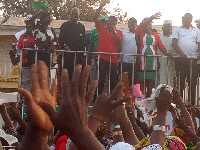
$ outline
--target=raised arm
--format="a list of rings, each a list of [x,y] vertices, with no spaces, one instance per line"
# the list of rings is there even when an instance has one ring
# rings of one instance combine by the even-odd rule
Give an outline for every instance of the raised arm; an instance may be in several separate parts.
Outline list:
[[[38,61],[38,65],[32,65],[31,70],[31,79],[33,84],[32,87],[32,93],[24,89],[19,89],[19,91],[24,97],[25,95],[25,100],[27,115],[28,123],[26,128],[26,132],[22,142],[21,148],[19,149],[24,150],[28,150],[26,149],[33,150],[39,149],[42,150],[46,150],[47,146],[48,137],[48,133],[52,128],[52,124],[48,115],[43,111],[39,105],[41,101],[47,100],[54,110],[56,105],[55,101],[56,85],[55,79],[54,81],[51,88],[50,89],[49,82],[49,74],[48,69],[44,62],[40,61]]]
[[[118,108],[120,113],[117,114],[121,116],[120,119],[120,124],[121,128],[124,138],[125,142],[131,144],[129,145],[133,145],[133,146],[137,144],[139,141],[134,131],[130,121],[128,117],[126,112],[125,107],[124,105],[120,105],[122,106],[118,106]]]
[[[141,129],[136,122],[135,114],[133,108],[129,106],[126,106],[126,108],[127,116],[128,116],[131,123],[134,131],[139,141],[141,141],[144,137],[145,139],[145,136]]]
[[[17,133],[15,128],[12,122],[10,117],[9,116],[8,112],[6,110],[6,105],[4,104],[2,105],[0,105],[0,113],[2,116],[3,120],[5,123],[5,128],[7,132],[7,134],[16,135]]]
[[[143,20],[140,25],[144,27],[146,24],[150,24],[154,19],[160,19],[161,15],[161,14],[162,13],[158,12],[156,13],[150,17],[148,18],[143,19]]]
[[[172,99],[172,94],[169,93],[169,91],[165,91],[164,88],[162,88],[159,95],[158,100],[156,102],[157,111],[157,115],[153,120],[153,133],[152,131],[151,139],[150,143],[153,144],[159,144],[161,147],[164,143],[165,139],[165,128],[167,112],[170,106]]]
[[[96,10],[94,18],[95,23],[95,27],[98,28],[100,24],[100,15],[101,11],[108,1],[109,0],[102,0],[100,4],[100,7]]]
[[[194,133],[196,132],[193,132],[189,126],[185,123],[185,119],[181,116],[177,117],[176,116],[175,122],[177,123],[177,127],[181,128],[183,131],[184,129],[184,131],[193,143],[194,144],[196,145],[199,141],[200,143],[200,138]]]
[[[179,107],[181,112],[180,112],[183,117],[184,117],[186,122],[185,123],[190,127],[193,132],[195,132],[195,130],[193,122],[191,117],[185,106],[181,96],[180,95],[177,89],[174,89],[173,92],[173,103],[177,104]]]

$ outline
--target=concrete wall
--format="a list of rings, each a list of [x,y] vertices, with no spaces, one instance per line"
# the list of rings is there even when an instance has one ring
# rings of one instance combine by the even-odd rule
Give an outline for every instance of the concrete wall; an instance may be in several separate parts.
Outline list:
[[[17,42],[15,36],[13,35],[3,35],[5,36],[0,35],[0,74],[10,74],[11,72],[11,63],[9,55],[9,52],[12,48],[11,43],[15,43]]]

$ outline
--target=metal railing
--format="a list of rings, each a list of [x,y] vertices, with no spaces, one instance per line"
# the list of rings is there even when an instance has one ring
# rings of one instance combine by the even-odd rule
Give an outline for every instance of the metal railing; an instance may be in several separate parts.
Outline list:
[[[70,53],[74,54],[74,61],[72,62],[74,66],[75,67],[77,60],[77,54],[79,54],[81,53],[85,55],[85,65],[87,65],[88,60],[88,56],[89,54],[94,55],[96,55],[96,59],[97,61],[96,65],[97,71],[96,79],[99,80],[100,76],[99,77],[100,71],[99,73],[100,67],[99,68],[100,64],[101,55],[109,55],[109,61],[108,80],[108,88],[107,92],[110,93],[111,91],[111,67],[112,62],[111,62],[113,55],[117,55],[119,59],[117,59],[122,61],[122,57],[125,56],[131,56],[133,61],[134,62],[138,56],[144,60],[144,80],[143,78],[144,86],[143,93],[145,97],[146,89],[146,82],[145,78],[147,70],[146,69],[146,61],[148,57],[153,57],[155,64],[155,70],[154,68],[155,74],[155,88],[160,83],[159,80],[159,71],[157,68],[158,66],[157,61],[161,58],[166,58],[167,60],[166,69],[165,67],[166,74],[168,74],[171,67],[169,63],[169,58],[168,60],[167,56],[155,55],[142,55],[137,54],[135,55],[131,54],[117,53],[99,52],[95,52],[75,51],[71,51],[59,50],[55,50],[56,53],[60,53],[61,57],[61,63],[62,69],[64,66],[64,53]],[[174,76],[175,80],[174,81],[175,85],[170,85],[177,87],[179,90],[180,88],[180,71],[178,74],[177,71],[176,69],[176,73],[179,76]],[[191,100],[191,88],[189,88],[189,95],[186,93],[188,93],[187,88],[185,88],[183,97],[185,101]],[[190,84],[188,87],[191,87],[192,75],[193,71],[192,64],[192,60],[194,60],[194,58],[190,58],[190,77],[188,80]],[[195,104],[199,105],[199,76],[197,79],[197,88]],[[131,85],[133,85],[135,81],[135,69],[134,69],[136,64],[132,63],[132,81]],[[35,51],[35,63],[37,63],[37,55],[39,50],[27,48],[26,49],[22,49],[24,50],[33,51]],[[50,69],[49,67],[50,70],[55,69],[55,70],[58,68],[53,68],[51,63],[52,63],[53,56],[51,52],[50,54],[50,65],[49,63]],[[117,68],[121,68],[118,71],[122,76],[123,64],[124,63],[119,63]],[[169,76],[165,84],[169,84],[170,77]],[[20,59],[20,67],[22,63],[22,56]],[[22,86],[20,85],[21,81],[21,78],[22,74],[20,74],[20,81],[19,86]],[[20,72],[21,72],[23,68],[21,67],[20,68]],[[173,57],[177,59],[180,57],[175,57],[175,56]],[[98,94],[98,88],[97,90],[97,96]],[[21,50],[21,55],[22,53],[22,51]]]
[[[15,146],[2,146],[3,150],[16,150],[18,148]]]

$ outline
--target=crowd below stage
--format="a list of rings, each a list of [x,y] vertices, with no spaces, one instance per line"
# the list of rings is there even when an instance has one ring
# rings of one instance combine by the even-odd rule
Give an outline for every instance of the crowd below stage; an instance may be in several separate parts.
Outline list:
[[[191,25],[193,17],[190,13],[186,13],[182,18],[182,25],[175,28],[172,32],[172,21],[166,19],[163,24],[163,33],[159,35],[155,29],[152,29],[152,21],[161,17],[161,13],[156,13],[148,18],[144,18],[142,22],[138,25],[137,20],[133,17],[128,20],[128,30],[122,32],[116,28],[117,22],[117,18],[113,13],[109,16],[105,15],[100,15],[104,6],[105,6],[108,0],[102,0],[94,16],[95,28],[89,36],[85,32],[85,27],[78,21],[80,13],[78,7],[71,10],[71,19],[61,25],[59,38],[56,35],[54,29],[50,27],[51,19],[51,13],[41,10],[33,15],[28,15],[25,21],[26,25],[26,29],[16,35],[19,37],[17,48],[22,57],[21,72],[21,88],[18,89],[21,96],[20,103],[9,103],[0,105],[0,113],[3,119],[4,123],[0,131],[1,148],[7,146],[14,146],[15,149],[28,150],[44,150],[48,149],[63,150],[99,150],[103,149],[118,150],[155,150],[166,149],[176,150],[193,149],[200,150],[199,126],[197,121],[200,117],[200,108],[195,105],[196,99],[196,90],[197,80],[199,72],[197,62],[200,57],[199,53],[200,47],[200,30]],[[58,65],[57,76],[57,80],[52,80],[51,85],[49,83],[50,68],[52,68],[51,55],[56,52]],[[173,128],[171,134],[166,136],[166,123],[168,114],[172,115]],[[184,103],[183,94],[186,78],[189,86],[189,103]],[[22,104],[26,106],[27,119],[23,120],[21,114]],[[106,75],[108,75],[109,87],[109,93],[104,92],[106,79]],[[32,51],[27,49],[37,49],[37,55]],[[197,26],[199,28],[200,20],[196,20]],[[34,21],[39,17],[39,21]],[[180,89],[175,88],[179,85]],[[86,51],[86,57],[83,52]],[[131,86],[135,84],[140,86]],[[177,85],[176,81],[180,81]]]

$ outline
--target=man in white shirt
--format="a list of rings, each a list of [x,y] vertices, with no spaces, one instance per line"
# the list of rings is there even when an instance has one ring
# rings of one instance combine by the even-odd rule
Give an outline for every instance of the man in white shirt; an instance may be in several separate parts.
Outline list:
[[[161,57],[159,58],[160,66],[160,71],[159,69],[160,75],[160,81],[161,85],[162,83],[167,84],[171,86],[174,86],[175,68],[175,64],[173,59],[169,59],[166,57]],[[172,30],[172,21],[170,20],[165,20],[162,28],[163,34],[160,35],[160,38],[166,49],[168,53],[173,53],[171,54],[175,55],[175,52],[172,46],[172,36],[171,38]],[[164,56],[164,54],[162,52],[158,51],[158,54],[162,56]]]
[[[188,82],[190,86],[190,79],[191,81],[191,86],[189,90],[189,99],[193,105],[194,103],[195,105],[196,97],[196,92],[197,76],[198,72],[197,71],[197,59],[187,59],[190,58],[200,58],[198,54],[196,53],[200,51],[200,31],[197,27],[192,27],[192,21],[193,17],[190,13],[186,13],[182,18],[182,26],[176,27],[173,32],[172,37],[172,45],[174,49],[178,54],[178,56],[182,58],[176,60],[176,64],[177,76],[181,75],[180,76],[180,92],[182,96],[185,85],[185,81],[186,77]],[[190,78],[190,70],[192,70],[192,75]],[[190,92],[191,89],[191,94]]]
[[[128,26],[129,30],[127,30],[123,31],[123,36],[122,49],[121,53],[126,54],[133,54],[133,55],[137,54],[137,49],[135,37],[135,29],[137,25],[137,20],[133,17],[131,18],[130,18],[128,22]],[[122,72],[128,72],[129,82],[130,85],[132,85],[132,76],[133,70],[135,74],[133,66],[133,63],[135,63],[136,58],[132,56],[125,55],[123,56],[122,57]],[[136,77],[135,75],[133,76]]]

